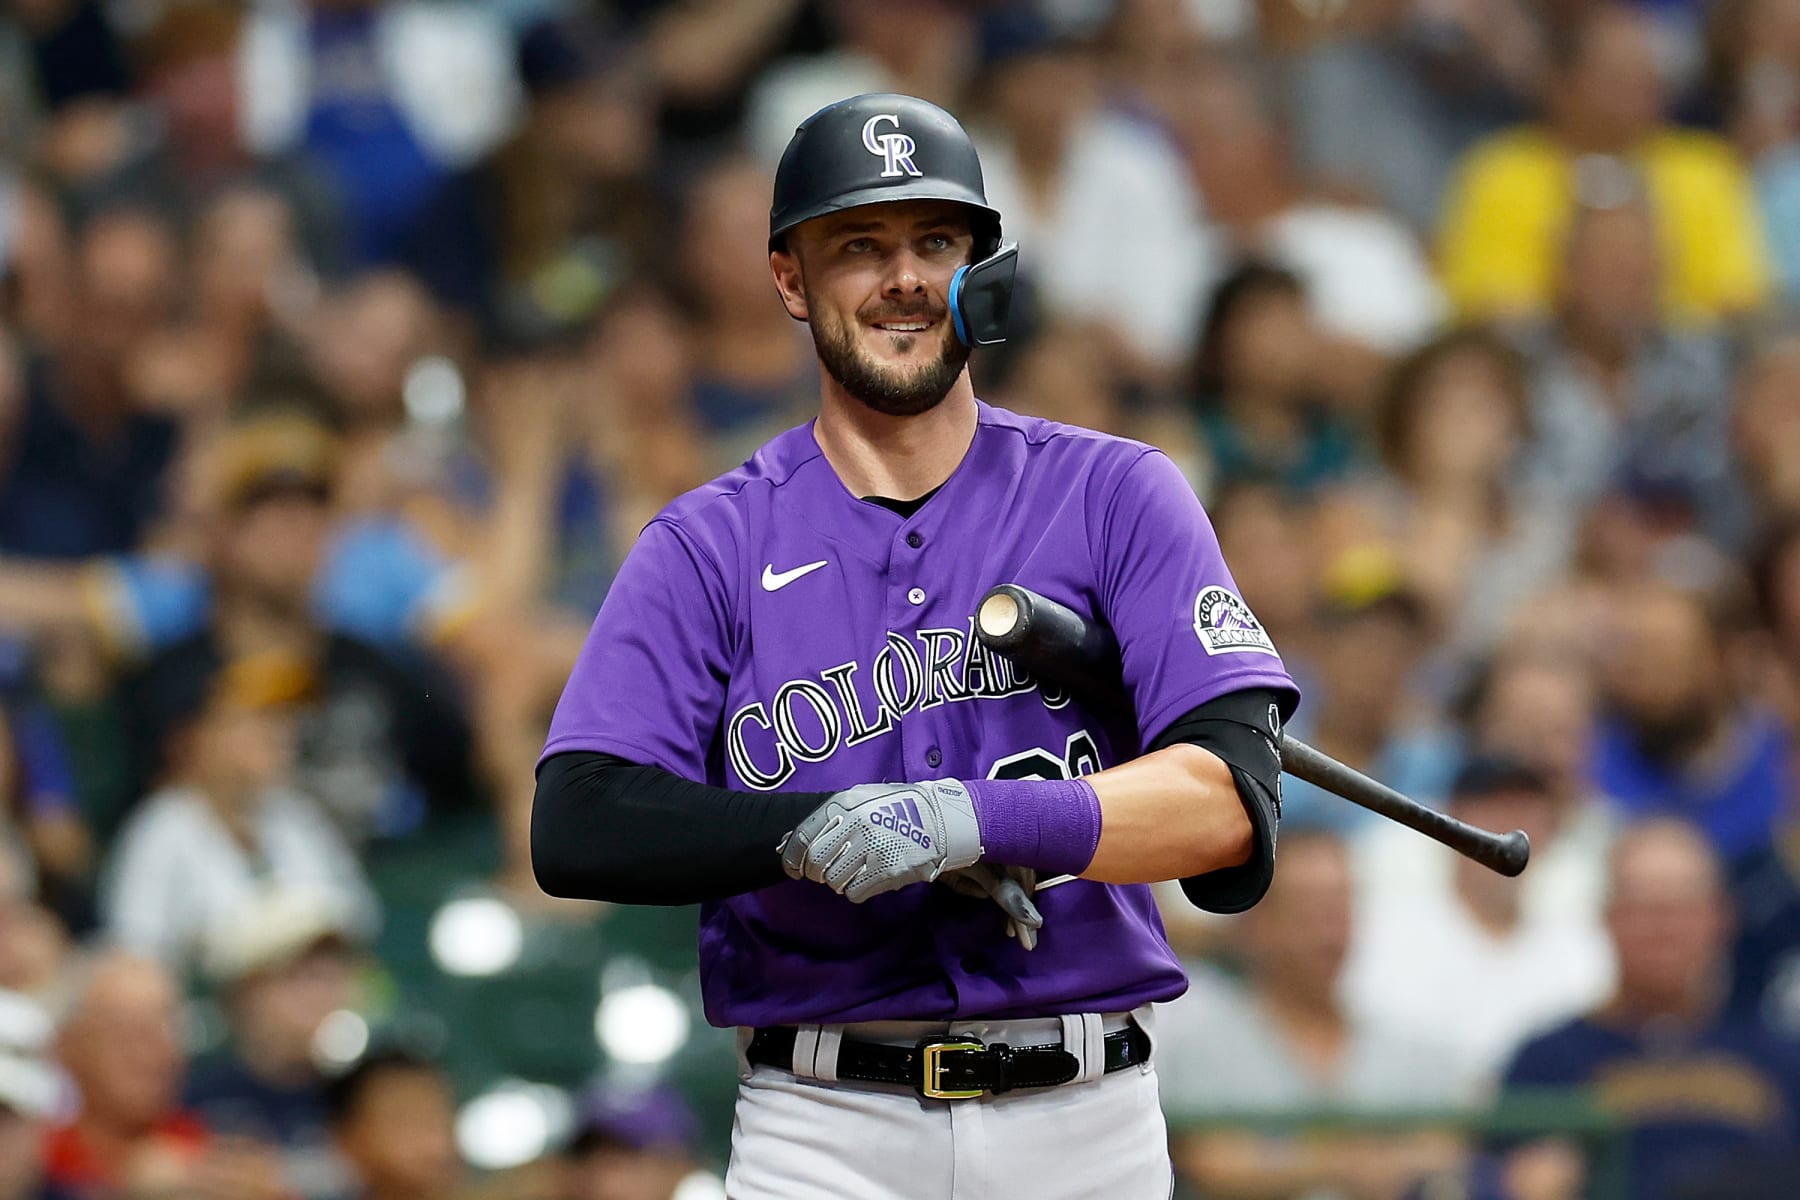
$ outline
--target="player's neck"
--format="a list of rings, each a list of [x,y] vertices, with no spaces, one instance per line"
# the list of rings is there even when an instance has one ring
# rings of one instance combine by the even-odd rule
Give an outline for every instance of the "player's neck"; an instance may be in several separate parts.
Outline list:
[[[967,373],[960,376],[943,401],[926,413],[900,418],[878,413],[847,395],[828,378],[823,392],[820,415],[814,429],[814,438],[847,490],[857,496],[880,496],[902,500],[915,499],[942,485],[959,465],[973,440],[977,419],[977,405]]]

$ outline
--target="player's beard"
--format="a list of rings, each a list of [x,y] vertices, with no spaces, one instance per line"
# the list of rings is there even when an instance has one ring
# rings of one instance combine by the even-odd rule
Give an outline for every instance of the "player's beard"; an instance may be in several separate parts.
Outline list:
[[[966,366],[970,350],[947,328],[942,349],[935,358],[916,364],[894,366],[877,362],[864,351],[859,340],[861,322],[904,320],[911,316],[934,319],[936,328],[945,328],[948,312],[931,307],[910,309],[884,304],[858,314],[854,324],[833,313],[809,322],[816,351],[828,374],[851,396],[876,412],[893,416],[912,416],[929,411],[943,400]],[[809,294],[813,312],[821,311]],[[919,335],[890,335],[909,340]]]

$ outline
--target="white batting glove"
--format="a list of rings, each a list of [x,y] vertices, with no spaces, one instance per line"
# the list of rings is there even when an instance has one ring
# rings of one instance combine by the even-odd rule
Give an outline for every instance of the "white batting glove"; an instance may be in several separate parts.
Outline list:
[[[791,878],[818,881],[856,903],[911,884],[936,880],[942,873],[976,864],[982,853],[979,828],[968,791],[960,781],[945,779],[920,783],[862,785],[832,795],[783,839],[779,846],[784,870]]]

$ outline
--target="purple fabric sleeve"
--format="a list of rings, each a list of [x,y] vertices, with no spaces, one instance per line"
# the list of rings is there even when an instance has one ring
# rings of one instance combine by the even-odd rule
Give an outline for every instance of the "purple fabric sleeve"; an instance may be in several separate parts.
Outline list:
[[[983,861],[1035,869],[1042,875],[1076,875],[1087,868],[1097,848],[1101,829],[1101,811],[1096,792],[1084,778],[1065,780],[1021,780],[989,779],[964,781],[969,790],[983,844]]]

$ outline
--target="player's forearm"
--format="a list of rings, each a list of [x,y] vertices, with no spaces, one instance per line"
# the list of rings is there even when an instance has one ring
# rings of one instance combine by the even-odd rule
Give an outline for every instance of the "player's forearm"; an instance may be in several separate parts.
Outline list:
[[[1212,752],[1185,742],[1146,754],[1130,763],[1075,780],[983,780],[967,782],[981,831],[983,861],[1032,868],[1043,874],[1073,874],[1107,883],[1145,883],[1205,874],[1247,862],[1253,850],[1253,831],[1229,767]]]
[[[531,820],[531,863],[540,887],[554,896],[633,904],[680,905],[716,900],[784,881],[776,847],[786,833],[825,798],[824,793],[749,793],[697,784],[661,770],[603,754],[576,752],[553,756],[540,767]]]
[[[1210,751],[1186,743],[1174,745],[1087,777],[1101,804],[1101,830],[1091,863],[1080,873],[1084,878],[1109,883],[1147,883],[1200,875],[1247,862],[1253,850],[1253,831],[1228,765]]]

